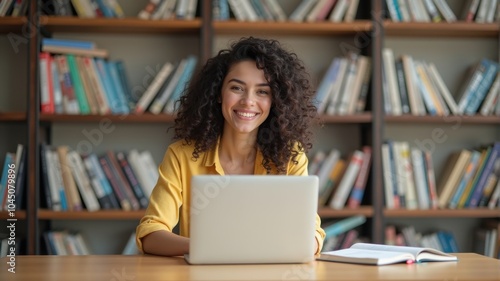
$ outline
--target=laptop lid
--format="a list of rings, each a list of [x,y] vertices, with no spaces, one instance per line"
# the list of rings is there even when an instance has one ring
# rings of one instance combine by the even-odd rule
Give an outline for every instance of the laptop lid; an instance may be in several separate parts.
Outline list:
[[[189,263],[194,264],[262,263],[302,263],[314,260],[315,240],[315,221],[317,208],[318,182],[317,176],[239,175],[204,175],[193,176],[191,184],[190,253],[186,258]]]

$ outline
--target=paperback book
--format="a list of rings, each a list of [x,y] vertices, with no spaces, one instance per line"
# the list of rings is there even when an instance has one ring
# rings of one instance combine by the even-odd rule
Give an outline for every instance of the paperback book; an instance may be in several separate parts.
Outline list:
[[[365,243],[356,243],[349,248],[335,251],[322,252],[317,259],[326,261],[350,263],[376,265],[385,265],[399,263],[415,263],[437,261],[458,261],[457,257],[432,248],[415,247],[386,245]]]

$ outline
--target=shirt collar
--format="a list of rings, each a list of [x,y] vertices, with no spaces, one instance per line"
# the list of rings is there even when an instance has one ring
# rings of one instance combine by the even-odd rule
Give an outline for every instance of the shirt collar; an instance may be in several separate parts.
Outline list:
[[[219,149],[220,137],[219,137],[215,146],[207,151],[204,156],[203,161],[203,165],[207,167],[214,167],[215,171],[220,175],[224,175],[224,171],[221,165],[219,157]],[[256,160],[255,158],[254,175],[264,174],[268,174],[266,170],[262,165],[263,157],[261,150],[257,148]]]

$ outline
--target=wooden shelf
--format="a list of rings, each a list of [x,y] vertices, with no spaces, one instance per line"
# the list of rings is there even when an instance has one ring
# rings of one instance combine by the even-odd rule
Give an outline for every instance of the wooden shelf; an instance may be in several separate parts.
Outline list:
[[[118,115],[81,115],[59,114],[41,114],[39,119],[43,122],[73,122],[77,123],[92,122],[101,122],[101,121],[121,123],[169,123],[174,121],[174,115],[164,114],[154,115],[156,114],[146,114],[148,113],[138,115],[134,114]]]
[[[365,113],[350,115],[320,115],[320,121],[324,123],[368,123],[372,122],[372,116],[371,112],[365,112]]]
[[[451,209],[429,210],[408,210],[402,209],[398,210],[394,210],[384,209],[384,216],[388,217],[415,218],[432,218],[436,217],[459,218],[500,218],[500,209],[476,208],[478,209]]]
[[[424,36],[433,37],[458,37],[462,38],[469,37],[491,37],[495,38],[499,36],[500,27],[498,23],[480,23],[482,24],[474,23],[459,22],[451,23],[421,23],[413,22],[409,23],[405,22],[400,22],[384,21],[385,34],[389,36],[414,37],[420,37]]]
[[[13,32],[18,33],[23,32],[23,27],[27,22],[27,18],[25,17],[0,17],[0,33],[8,33]],[[29,32],[26,30],[24,30],[24,32]]]
[[[201,28],[201,19],[187,20],[144,20],[137,18],[89,18],[40,16],[40,20],[41,26],[51,32],[93,33],[145,33],[184,34],[195,34],[200,32]]]
[[[112,210],[90,212],[86,211],[60,211],[42,210],[38,210],[38,218],[44,220],[138,220],[142,218],[144,214],[145,210],[132,211]]]
[[[486,116],[478,115],[472,116],[460,115],[438,116],[422,116],[404,115],[399,116],[385,116],[385,121],[389,123],[430,123],[434,124],[439,123],[448,123],[453,125],[464,124],[500,124],[500,116]]]
[[[0,121],[10,121],[21,122],[26,121],[26,113],[22,112],[0,112]]]
[[[361,206],[361,207],[354,209],[343,209],[339,210],[333,209],[326,207],[321,208],[318,210],[318,214],[322,219],[331,218],[340,218],[358,215],[363,215],[367,217],[372,217],[373,215],[373,208],[370,206]]]
[[[45,122],[99,122],[103,120],[121,123],[169,123],[174,121],[175,116],[170,114],[161,114],[157,115],[148,113],[143,114],[109,115],[82,115],[60,114],[40,114],[40,121]],[[369,112],[360,114],[339,116],[331,115],[320,115],[320,122],[327,123],[370,123],[372,119],[372,114]],[[4,120],[1,113],[0,115],[0,120]]]
[[[325,35],[352,35],[361,32],[368,32],[372,30],[372,24],[370,20],[361,21],[357,21],[349,23],[343,22],[339,23],[327,22],[269,22],[262,21],[254,22],[242,22],[234,20],[230,20],[228,21],[214,21],[213,25],[214,33],[218,35],[225,34],[236,34],[247,33],[265,35],[265,34],[278,35],[287,35],[302,36],[306,35],[310,36]]]
[[[22,220],[26,219],[26,211],[22,210],[16,210],[15,212],[15,216],[13,217],[9,216],[9,212],[7,211],[0,211],[0,219],[6,221],[4,220],[11,219],[15,219]]]

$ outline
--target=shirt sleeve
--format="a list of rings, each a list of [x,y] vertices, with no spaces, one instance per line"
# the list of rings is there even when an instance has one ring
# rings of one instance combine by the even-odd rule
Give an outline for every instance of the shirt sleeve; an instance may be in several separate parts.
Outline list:
[[[179,220],[179,209],[182,205],[182,188],[180,172],[180,163],[174,151],[169,147],[166,152],[162,161],[159,167],[159,177],[150,197],[150,201],[147,209],[144,215],[136,229],[136,243],[139,250],[143,253],[142,241],[140,240],[145,236],[155,231],[163,230],[171,232]]]
[[[297,162],[296,164],[290,161],[288,169],[288,175],[308,175],[308,169],[307,171],[308,163],[308,159],[305,153],[300,152],[297,158]],[[316,227],[315,238],[318,244],[318,251],[314,254],[318,255],[321,251],[324,241],[326,235],[324,231],[321,227],[321,221],[320,217],[316,213]]]

